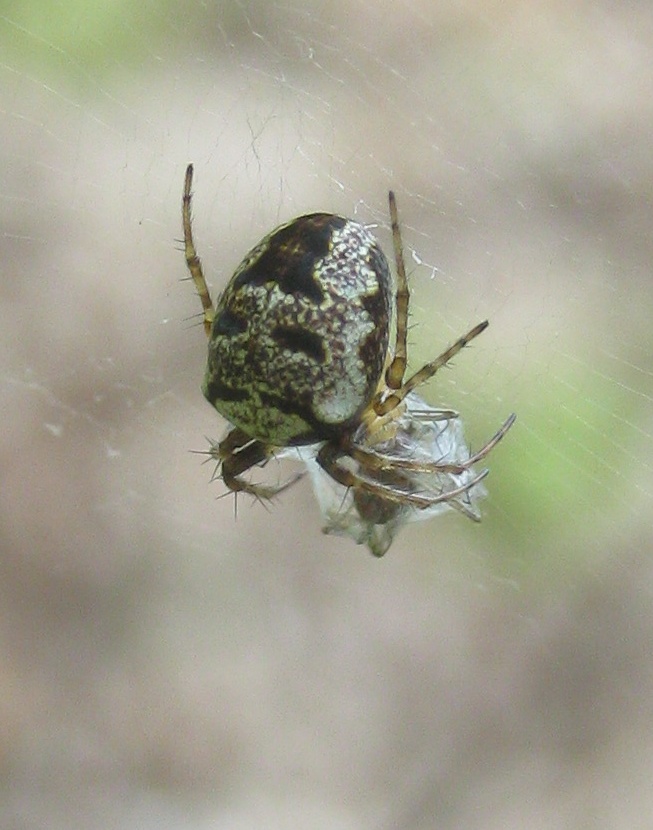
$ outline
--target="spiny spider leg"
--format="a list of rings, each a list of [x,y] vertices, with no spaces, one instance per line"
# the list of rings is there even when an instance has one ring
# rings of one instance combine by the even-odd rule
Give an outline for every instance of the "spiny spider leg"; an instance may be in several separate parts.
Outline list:
[[[397,284],[395,296],[396,318],[396,340],[393,358],[385,371],[385,381],[388,388],[397,392],[374,405],[376,413],[380,415],[392,410],[415,388],[429,379],[465,346],[488,326],[488,321],[481,322],[455,343],[437,359],[427,364],[404,384],[403,381],[407,365],[407,341],[408,317],[410,294],[406,272],[401,233],[395,196],[393,191],[389,191],[389,206],[397,275]]]
[[[270,499],[291,486],[302,477],[303,473],[298,473],[282,484],[276,487],[251,483],[241,478],[242,474],[254,466],[260,466],[274,454],[272,448],[260,441],[254,440],[245,434],[242,430],[234,429],[218,444],[211,447],[211,454],[221,465],[222,478],[226,486],[235,493],[244,492],[252,495],[261,500]]]
[[[214,315],[214,309],[210,294],[203,272],[201,261],[196,251],[192,235],[191,212],[191,192],[193,173],[193,165],[189,164],[186,169],[184,189],[182,203],[182,214],[184,237],[184,246],[186,262],[202,304],[205,333],[209,338]]]
[[[470,342],[484,331],[489,325],[488,321],[484,321],[478,324],[467,333],[461,337],[444,352],[434,360],[426,364],[405,382],[401,387],[385,398],[375,402],[374,409],[378,415],[383,415],[397,407],[411,391],[428,380],[441,368],[445,365]]]
[[[385,500],[402,504],[409,504],[421,509],[427,508],[435,504],[449,500],[470,490],[486,477],[489,471],[485,469],[472,479],[460,486],[433,496],[423,496],[413,492],[402,491],[365,478],[338,464],[338,459],[346,453],[341,448],[328,442],[318,452],[316,459],[325,472],[342,485],[346,487],[364,491]]]

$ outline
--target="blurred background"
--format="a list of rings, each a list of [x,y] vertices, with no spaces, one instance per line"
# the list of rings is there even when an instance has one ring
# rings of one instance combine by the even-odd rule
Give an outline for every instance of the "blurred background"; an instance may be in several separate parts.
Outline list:
[[[653,820],[653,563],[651,558],[653,471],[653,287],[653,6],[634,0],[433,3],[429,0],[303,2],[10,2],[0,10],[2,278],[0,286],[0,825],[4,828],[302,828],[338,830],[426,830],[430,828],[651,828]],[[370,222],[391,254],[386,191],[396,190],[412,286],[411,360],[416,368],[482,318],[492,325],[422,392],[430,403],[460,410],[472,445],[480,447],[512,410],[519,421],[491,456],[483,523],[477,526],[456,513],[405,528],[381,561],[346,539],[321,536],[321,516],[305,479],[267,508],[240,498],[237,512],[198,454],[225,426],[199,392],[207,347],[180,249],[182,176],[188,161],[195,164],[194,231],[208,280],[218,293],[246,251],[277,223],[320,209]]]

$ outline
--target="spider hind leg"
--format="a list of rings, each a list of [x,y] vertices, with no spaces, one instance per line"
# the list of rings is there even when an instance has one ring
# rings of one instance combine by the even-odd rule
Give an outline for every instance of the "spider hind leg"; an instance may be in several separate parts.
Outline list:
[[[226,486],[235,493],[243,492],[251,495],[260,500],[270,500],[291,486],[302,477],[303,473],[296,474],[278,486],[264,485],[250,482],[242,478],[243,473],[256,466],[263,466],[274,454],[273,448],[263,442],[251,438],[241,430],[236,428],[231,431],[222,441],[211,446],[210,455],[220,464],[220,476]]]

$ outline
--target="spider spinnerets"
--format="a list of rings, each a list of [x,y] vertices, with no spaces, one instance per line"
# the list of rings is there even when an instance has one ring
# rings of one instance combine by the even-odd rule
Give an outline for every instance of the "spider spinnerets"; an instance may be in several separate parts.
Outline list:
[[[394,193],[388,193],[397,273],[397,287],[394,293],[389,265],[377,241],[363,224],[334,214],[316,213],[302,216],[276,228],[244,257],[214,308],[192,237],[191,215],[192,164],[186,170],[182,207],[186,262],[203,306],[204,327],[209,340],[207,366],[202,387],[205,397],[233,426],[225,438],[211,447],[210,455],[218,461],[222,479],[228,488],[267,500],[292,484],[299,475],[276,487],[254,483],[242,475],[294,446],[307,465],[327,523],[323,531],[348,535],[380,556],[387,550],[400,526],[454,506],[476,521],[481,518],[475,503],[485,492],[479,484],[488,471],[474,472],[473,465],[485,457],[513,424],[514,414],[479,452],[470,454],[457,413],[430,407],[414,392],[489,325],[485,320],[406,380],[409,293]],[[389,350],[391,319],[396,314],[394,348]]]

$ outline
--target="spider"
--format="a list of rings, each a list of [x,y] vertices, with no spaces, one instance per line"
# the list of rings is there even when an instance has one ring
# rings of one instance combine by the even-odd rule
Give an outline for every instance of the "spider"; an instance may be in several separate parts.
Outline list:
[[[388,193],[397,281],[394,294],[388,263],[376,240],[363,224],[333,214],[319,213],[301,216],[275,229],[246,255],[214,307],[194,243],[191,222],[192,165],[188,165],[184,182],[182,213],[186,264],[202,304],[204,328],[209,341],[208,361],[202,387],[205,397],[233,426],[225,438],[211,447],[210,455],[218,461],[222,481],[231,490],[268,500],[295,482],[299,475],[276,487],[251,482],[243,475],[289,447],[312,447],[316,466],[353,497],[355,513],[365,526],[390,524],[407,509],[425,511],[445,502],[476,518],[460,501],[488,474],[486,469],[476,475],[471,468],[491,451],[516,420],[513,414],[480,450],[472,455],[459,437],[446,452],[433,450],[410,457],[425,446],[425,437],[415,437],[421,401],[414,392],[489,326],[487,321],[480,322],[437,357],[406,378],[409,295],[396,202],[393,192]],[[432,408],[425,419],[441,425],[457,417],[454,412],[437,419]],[[396,314],[394,345],[389,349],[392,309]]]

